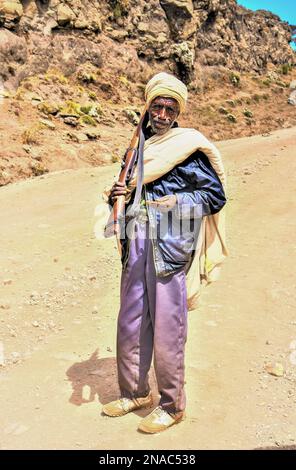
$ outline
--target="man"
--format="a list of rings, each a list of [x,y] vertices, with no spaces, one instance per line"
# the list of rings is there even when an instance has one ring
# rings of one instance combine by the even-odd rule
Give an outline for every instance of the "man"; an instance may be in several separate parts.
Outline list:
[[[226,202],[223,186],[217,174],[222,167],[217,164],[217,173],[212,166],[207,155],[214,161],[220,158],[218,151],[207,139],[194,129],[183,129],[178,127],[176,120],[185,107],[187,98],[187,88],[180,80],[166,73],[156,74],[148,83],[145,92],[147,111],[147,119],[143,129],[145,137],[144,156],[144,179],[140,209],[126,238],[121,240],[122,254],[121,304],[118,319],[117,342],[117,356],[118,376],[121,398],[103,406],[103,412],[110,416],[122,416],[133,410],[152,407],[152,396],[148,381],[148,373],[154,351],[154,366],[160,397],[159,405],[140,422],[139,430],[149,433],[160,432],[181,421],[185,415],[184,366],[184,353],[187,334],[187,300],[186,277],[196,260],[203,219],[219,212]],[[109,201],[112,205],[117,197],[125,194],[127,215],[133,202],[137,177],[134,177],[128,188],[116,181],[110,192]]]

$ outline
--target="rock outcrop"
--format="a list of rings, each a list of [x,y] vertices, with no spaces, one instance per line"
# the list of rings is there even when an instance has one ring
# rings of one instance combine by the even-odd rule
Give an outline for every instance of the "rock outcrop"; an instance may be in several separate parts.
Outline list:
[[[270,64],[295,64],[295,55],[289,44],[292,38],[292,27],[273,14],[263,10],[253,12],[238,5],[236,0],[152,0],[148,2],[141,0],[103,0],[99,2],[95,0],[0,0],[0,53],[1,63],[0,78],[9,87],[14,87],[26,76],[46,71],[51,67],[59,67],[66,76],[73,74],[77,68],[86,62],[114,74],[123,72],[130,81],[145,81],[153,71],[166,69],[178,74],[183,80],[194,88],[196,73],[200,66],[222,66],[239,71],[251,70],[260,73]]]

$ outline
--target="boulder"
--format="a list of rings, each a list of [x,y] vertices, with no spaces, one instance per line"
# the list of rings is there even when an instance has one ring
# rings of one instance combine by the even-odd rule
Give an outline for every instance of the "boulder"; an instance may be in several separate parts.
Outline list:
[[[166,14],[168,18],[174,18],[178,16],[180,16],[184,18],[191,18],[193,15],[193,5],[192,0],[160,0],[160,3]]]
[[[296,106],[296,90],[294,90],[290,95],[288,99],[288,104],[295,106]]]
[[[187,37],[191,34],[193,34],[196,28],[191,21],[193,17],[193,4],[191,0],[160,0],[160,4],[165,12],[171,31],[175,37]]]
[[[52,34],[52,30],[58,27],[58,23],[54,18],[50,18],[47,22],[43,30],[43,34],[46,36],[50,36]]]
[[[132,109],[128,108],[127,108],[123,110],[123,111],[125,115],[131,124],[136,125],[134,126],[138,125],[139,121],[139,117],[137,113]]]
[[[12,32],[4,29],[0,30],[0,78],[4,83],[10,80],[17,83],[17,73],[19,68],[26,62],[27,58],[27,46],[26,42],[24,38],[18,36]],[[12,87],[14,87],[14,83],[11,83]]]
[[[57,12],[57,21],[60,26],[64,26],[70,24],[74,19],[75,21],[76,16],[72,9],[68,6],[64,4],[60,4],[58,7]]]
[[[189,44],[185,40],[181,43],[173,45],[172,51],[176,61],[179,71],[180,77],[186,84],[190,83],[193,78],[194,68],[194,50],[190,48]]]
[[[20,19],[23,14],[23,7],[20,1],[18,0],[14,0],[10,1],[0,0],[0,26],[3,26],[9,29],[13,29]]]

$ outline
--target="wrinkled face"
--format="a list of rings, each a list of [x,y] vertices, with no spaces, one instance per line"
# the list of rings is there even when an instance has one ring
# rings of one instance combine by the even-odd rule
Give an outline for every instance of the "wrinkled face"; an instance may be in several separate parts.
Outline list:
[[[150,105],[148,110],[150,123],[152,128],[153,132],[158,135],[162,135],[166,133],[172,126],[179,114],[179,105],[177,101],[173,98],[160,97],[156,97]]]

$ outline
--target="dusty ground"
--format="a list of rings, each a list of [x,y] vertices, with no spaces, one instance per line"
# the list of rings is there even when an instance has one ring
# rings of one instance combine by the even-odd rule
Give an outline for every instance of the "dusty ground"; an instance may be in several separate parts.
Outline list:
[[[294,264],[295,210],[294,190],[296,127],[261,135],[220,143],[229,179],[228,228],[228,241],[230,252],[219,282],[205,289],[200,308],[189,315],[189,334],[186,360],[187,420],[162,434],[148,436],[138,433],[136,429],[143,412],[133,413],[119,419],[101,416],[101,405],[117,396],[115,360],[115,329],[118,304],[120,267],[114,240],[100,241],[92,234],[95,222],[94,209],[103,186],[116,175],[118,166],[59,171],[0,188],[1,232],[0,323],[4,365],[0,369],[0,393],[1,409],[0,444],[2,449],[239,449],[296,444],[296,398],[296,367],[291,342],[296,340],[295,285]],[[284,376],[276,377],[267,373],[263,366],[269,362],[280,362],[286,369]]]

